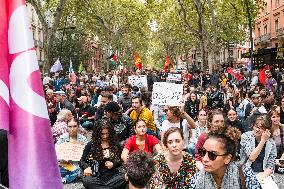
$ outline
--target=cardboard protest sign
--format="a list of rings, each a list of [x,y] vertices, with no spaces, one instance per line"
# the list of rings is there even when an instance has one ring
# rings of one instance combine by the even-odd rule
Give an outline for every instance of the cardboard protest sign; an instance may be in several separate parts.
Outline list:
[[[155,82],[153,86],[152,99],[152,104],[163,105],[178,106],[180,101],[182,100],[183,88],[183,84],[179,84],[163,82]]]
[[[58,161],[59,160],[63,160],[70,161],[68,160],[75,161],[80,161],[80,160],[82,156],[83,152],[85,146],[83,144],[77,143],[65,142],[67,143],[59,144],[61,145],[56,145],[55,148]]]
[[[180,82],[182,79],[181,74],[173,74],[169,73],[167,79],[167,81],[175,81],[173,82],[178,81]]]
[[[132,85],[133,86],[137,86],[138,88],[147,87],[147,76],[145,75],[140,75],[138,76],[129,76],[128,79],[128,83]]]

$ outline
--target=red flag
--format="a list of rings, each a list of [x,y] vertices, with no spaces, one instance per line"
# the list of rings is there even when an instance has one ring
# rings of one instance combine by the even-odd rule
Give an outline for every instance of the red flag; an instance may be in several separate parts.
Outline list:
[[[262,70],[260,70],[259,75],[259,79],[260,83],[262,83],[265,87],[267,76],[266,74],[267,70],[270,70],[270,66],[268,65],[265,66],[265,68],[264,66]]]
[[[142,61],[139,54],[137,53],[136,52],[136,56],[134,62],[134,63],[137,69],[142,69]]]
[[[168,67],[170,64],[170,59],[167,53],[166,55],[166,59],[165,63],[164,68],[166,72],[168,71]]]
[[[32,32],[27,13],[27,8],[25,4],[25,0],[0,0],[0,7],[7,7],[8,15],[0,11],[0,18],[6,17],[8,21],[8,30],[7,34],[8,38],[9,54],[9,59],[10,71],[9,75],[10,93],[10,115],[11,119],[9,125],[10,129],[8,137],[9,179],[10,189],[29,189],[33,188],[48,189],[63,189],[62,184],[52,136],[44,93],[33,40]]]
[[[237,70],[232,68],[228,68],[227,71],[229,73],[239,81],[243,79],[243,75],[240,73],[241,72]]]

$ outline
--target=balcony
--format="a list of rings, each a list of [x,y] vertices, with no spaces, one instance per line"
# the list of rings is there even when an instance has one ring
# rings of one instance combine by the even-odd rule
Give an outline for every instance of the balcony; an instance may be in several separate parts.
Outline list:
[[[283,38],[284,40],[284,27],[277,29],[276,32],[276,37],[281,38]]]
[[[269,33],[267,34],[261,35],[261,36],[255,39],[255,45],[262,44],[269,44],[271,41],[271,34]]]

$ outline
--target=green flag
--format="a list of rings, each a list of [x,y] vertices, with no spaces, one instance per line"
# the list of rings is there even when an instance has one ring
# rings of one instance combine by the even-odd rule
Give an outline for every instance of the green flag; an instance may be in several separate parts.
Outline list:
[[[81,73],[83,70],[83,66],[82,62],[81,62],[78,69],[78,73]]]

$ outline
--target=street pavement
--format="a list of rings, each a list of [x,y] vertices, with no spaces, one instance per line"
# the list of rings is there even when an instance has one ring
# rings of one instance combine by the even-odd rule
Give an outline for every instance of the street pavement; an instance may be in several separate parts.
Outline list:
[[[276,181],[279,188],[280,189],[284,189],[284,175],[276,174],[275,175]],[[66,184],[64,185],[64,189],[84,189],[83,185],[81,184],[83,183],[77,182],[79,183],[70,184]]]

